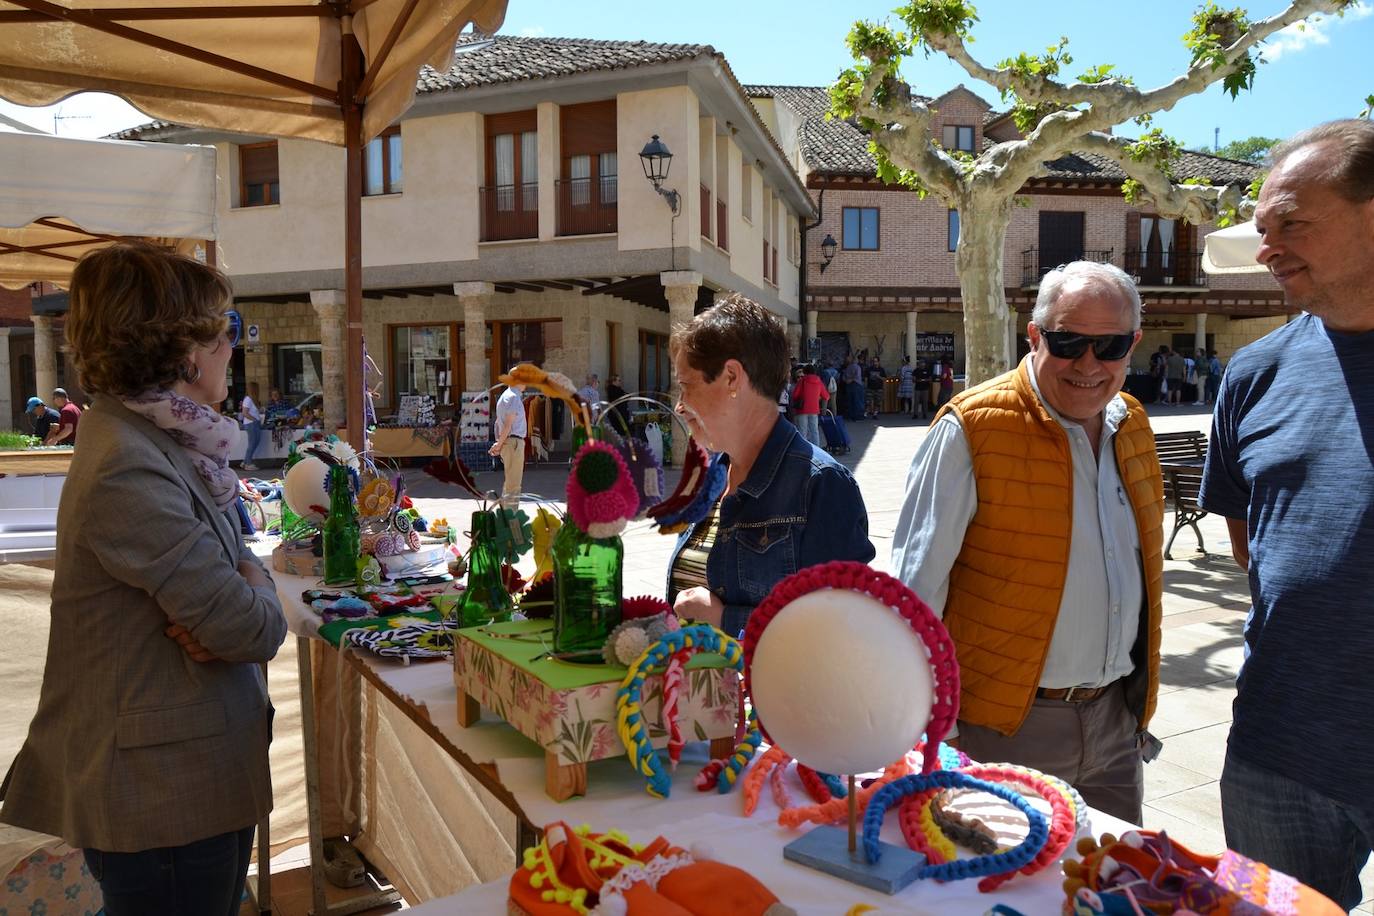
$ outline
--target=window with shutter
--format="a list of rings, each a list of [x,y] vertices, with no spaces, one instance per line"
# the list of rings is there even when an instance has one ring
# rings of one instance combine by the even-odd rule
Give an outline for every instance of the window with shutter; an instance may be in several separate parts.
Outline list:
[[[393,126],[368,143],[364,150],[364,195],[374,195],[400,193],[402,188],[401,138],[399,126]]]
[[[280,203],[280,192],[278,158],[278,145],[276,141],[244,145],[239,147],[240,163],[240,207],[262,206]]]

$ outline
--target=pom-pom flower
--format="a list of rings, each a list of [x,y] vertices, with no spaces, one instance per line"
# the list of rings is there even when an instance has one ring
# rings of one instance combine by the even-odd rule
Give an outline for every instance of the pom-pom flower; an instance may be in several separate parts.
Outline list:
[[[609,538],[620,534],[638,511],[639,495],[623,458],[613,446],[599,441],[590,441],[577,454],[567,484],[567,502],[569,515],[577,526],[593,538]]]
[[[655,596],[646,595],[625,598],[622,603],[622,620],[626,620],[650,617],[665,613],[671,609],[670,605],[664,600]]]
[[[360,514],[366,517],[381,517],[386,515],[393,505],[395,493],[389,482],[381,478],[377,478],[369,481],[358,496],[358,507]]]

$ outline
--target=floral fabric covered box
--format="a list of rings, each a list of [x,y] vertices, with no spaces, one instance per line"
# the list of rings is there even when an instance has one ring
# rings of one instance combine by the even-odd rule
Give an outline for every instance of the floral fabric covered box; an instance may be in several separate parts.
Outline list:
[[[559,766],[580,764],[626,753],[616,731],[616,694],[628,670],[619,666],[574,664],[546,657],[546,645],[553,642],[549,621],[521,621],[458,630],[454,656],[454,676],[459,695],[460,723],[466,725],[476,720],[476,705],[487,708],[541,746]],[[678,703],[680,729],[686,740],[733,740],[740,701],[740,678],[718,655],[698,654],[688,662]],[[644,679],[641,704],[653,746],[664,747],[669,734],[662,720],[663,678],[659,674]],[[464,721],[465,698],[469,707],[469,721]]]

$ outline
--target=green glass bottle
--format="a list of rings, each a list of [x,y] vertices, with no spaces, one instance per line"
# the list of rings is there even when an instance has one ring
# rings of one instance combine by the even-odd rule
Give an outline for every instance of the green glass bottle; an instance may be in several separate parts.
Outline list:
[[[498,554],[496,536],[497,513],[491,510],[474,512],[472,518],[472,547],[469,558],[468,577],[465,590],[454,607],[460,627],[468,627],[509,620],[514,608],[512,599],[504,584],[501,571],[501,558]]]
[[[569,518],[565,519],[551,547],[555,584],[555,615],[554,650],[560,653],[598,653],[612,630],[621,622],[623,546],[620,536],[600,539],[591,538]]]
[[[324,563],[324,580],[326,585],[353,585],[357,574],[357,561],[360,554],[360,531],[347,467],[341,464],[330,466],[327,477],[330,500],[329,511],[322,528]]]

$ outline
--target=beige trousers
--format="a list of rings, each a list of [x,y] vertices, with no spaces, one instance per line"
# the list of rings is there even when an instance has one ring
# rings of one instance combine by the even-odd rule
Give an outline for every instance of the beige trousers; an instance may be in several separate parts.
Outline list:
[[[500,454],[504,469],[503,497],[513,497],[521,492],[522,488],[525,448],[524,438],[508,437],[502,446]]]

